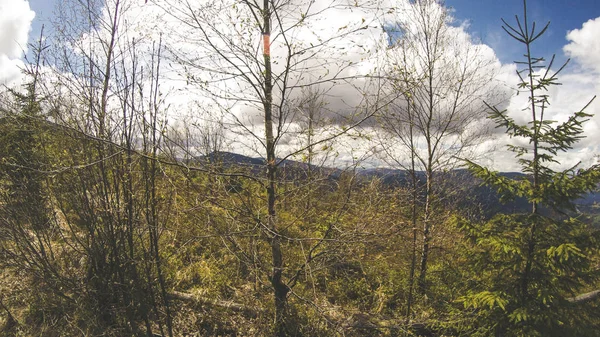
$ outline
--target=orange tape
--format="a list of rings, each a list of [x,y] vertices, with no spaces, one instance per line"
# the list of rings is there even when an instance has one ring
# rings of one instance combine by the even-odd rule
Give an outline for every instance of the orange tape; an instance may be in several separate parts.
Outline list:
[[[269,56],[270,56],[270,35],[268,34],[263,34],[263,41],[264,55]]]

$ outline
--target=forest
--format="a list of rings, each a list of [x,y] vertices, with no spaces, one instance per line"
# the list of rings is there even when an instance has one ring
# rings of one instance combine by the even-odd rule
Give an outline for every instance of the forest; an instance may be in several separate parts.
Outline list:
[[[452,20],[451,10],[438,0],[391,1],[225,0],[68,0],[60,2],[50,36],[42,31],[31,47],[22,85],[0,88],[0,336],[600,336],[600,165],[561,167],[562,157],[587,136],[584,130],[590,104],[571,107],[572,114],[562,122],[548,119],[554,89],[568,64],[535,53],[537,43],[549,26],[529,19],[526,0],[515,17],[497,19],[522,56],[511,73],[519,80],[510,89],[494,80],[502,69],[486,55],[491,51],[470,37]],[[513,142],[499,150],[508,153],[520,172],[500,172],[483,164],[488,145],[501,133]],[[518,116],[507,110],[507,98],[519,94],[523,103]],[[330,22],[340,22],[339,29],[327,29]]]

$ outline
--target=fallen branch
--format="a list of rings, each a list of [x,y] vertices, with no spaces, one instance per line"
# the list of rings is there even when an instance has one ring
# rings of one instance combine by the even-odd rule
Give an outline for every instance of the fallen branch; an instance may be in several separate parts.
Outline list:
[[[173,300],[177,300],[194,304],[199,305],[210,306],[244,313],[254,317],[255,317],[264,310],[262,308],[252,307],[247,306],[243,304],[238,303],[231,301],[226,301],[214,299],[207,298],[188,293],[176,291],[173,291],[168,294],[169,298]]]
[[[578,296],[572,298],[568,298],[567,300],[572,303],[584,303],[595,299],[600,296],[600,290],[597,290],[590,292],[578,295]]]

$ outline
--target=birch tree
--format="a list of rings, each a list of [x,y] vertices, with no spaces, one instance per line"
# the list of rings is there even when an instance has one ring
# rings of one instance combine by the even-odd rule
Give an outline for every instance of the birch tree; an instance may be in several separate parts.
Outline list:
[[[494,66],[484,47],[473,42],[464,30],[454,26],[448,10],[441,2],[434,0],[420,0],[409,3],[398,15],[396,21],[384,26],[390,39],[388,66],[390,76],[394,78],[393,88],[403,94],[389,110],[380,115],[382,130],[382,150],[387,161],[394,166],[405,169],[410,173],[414,193],[411,201],[413,205],[412,219],[414,236],[413,244],[417,245],[417,223],[421,223],[420,261],[411,263],[411,295],[415,267],[418,271],[418,286],[421,291],[425,290],[432,241],[436,224],[444,220],[436,216],[436,205],[440,203],[442,182],[436,175],[457,165],[457,156],[468,156],[473,154],[472,150],[488,135],[488,129],[483,121],[485,108],[481,98],[489,97],[493,78]],[[424,173],[424,185],[418,183],[417,170]]]

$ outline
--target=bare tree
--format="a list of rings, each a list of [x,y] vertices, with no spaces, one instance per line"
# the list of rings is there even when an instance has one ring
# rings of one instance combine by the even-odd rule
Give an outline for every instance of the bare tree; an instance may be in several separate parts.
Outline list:
[[[457,163],[457,156],[471,156],[475,147],[489,134],[488,127],[482,122],[485,118],[483,98],[489,97],[493,73],[492,61],[484,55],[483,46],[474,44],[462,29],[451,26],[451,18],[443,4],[436,0],[420,0],[411,2],[396,22],[386,27],[392,43],[389,50],[389,75],[395,78],[394,88],[404,94],[381,118],[383,133],[383,149],[386,159],[394,165],[410,171],[413,194],[412,201],[413,245],[417,244],[417,222],[419,217],[422,224],[422,235],[418,282],[420,289],[425,289],[432,234],[435,224],[435,206],[440,197],[439,191],[441,182],[436,176],[437,172],[453,168]],[[409,302],[412,301],[412,287],[416,264],[413,250],[411,273]],[[424,172],[424,186],[420,189],[416,171]]]
[[[289,225],[278,222],[278,203],[281,199],[279,167],[290,157],[308,151],[308,157],[312,159],[314,147],[347,133],[386,104],[384,100],[375,99],[376,94],[360,91],[368,83],[366,75],[356,83],[351,82],[359,77],[349,71],[354,62],[345,56],[344,47],[336,44],[340,39],[354,34],[359,35],[370,29],[365,19],[344,24],[336,31],[326,30],[318,26],[318,21],[342,11],[361,10],[358,2],[330,1],[325,2],[256,0],[242,1],[210,1],[199,3],[183,0],[170,0],[157,3],[180,22],[177,29],[184,32],[185,36],[177,47],[170,49],[176,60],[185,70],[186,79],[204,92],[224,113],[229,131],[244,135],[240,147],[258,154],[264,159],[266,174],[260,181],[265,193],[264,214],[254,215],[260,233],[259,238],[269,243],[270,255],[268,279],[272,289],[275,311],[274,323],[276,336],[288,336],[293,333],[287,326],[290,315],[288,297],[302,270],[316,258],[316,250],[331,231],[325,231],[324,237],[314,239],[305,261],[297,266],[297,272],[285,259],[284,243],[290,240],[283,234]],[[294,123],[302,88],[315,87],[315,91],[328,90],[337,83],[345,83],[354,92],[352,106],[341,101],[338,122],[345,126],[332,132],[316,134],[309,115],[309,131],[308,143],[304,142],[283,152],[281,144]]]

